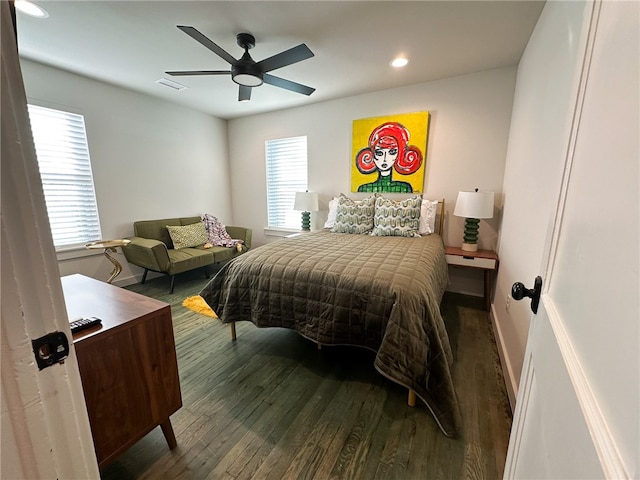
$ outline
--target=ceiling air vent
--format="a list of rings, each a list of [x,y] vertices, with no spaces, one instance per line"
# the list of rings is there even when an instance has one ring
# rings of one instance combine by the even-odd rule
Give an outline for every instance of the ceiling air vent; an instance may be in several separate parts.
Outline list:
[[[161,79],[155,81],[155,83],[166,86],[177,91],[188,89],[189,87],[186,86],[171,80],[165,78],[161,78]]]

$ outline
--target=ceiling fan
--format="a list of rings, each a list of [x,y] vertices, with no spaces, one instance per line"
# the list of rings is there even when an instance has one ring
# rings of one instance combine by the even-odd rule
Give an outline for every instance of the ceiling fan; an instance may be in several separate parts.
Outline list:
[[[177,76],[204,75],[231,75],[233,81],[239,85],[239,101],[250,101],[252,87],[256,87],[265,83],[306,95],[313,93],[316,89],[266,73],[274,70],[315,56],[304,43],[263,60],[257,62],[252,59],[248,51],[255,46],[255,37],[248,33],[239,33],[236,37],[238,45],[246,51],[240,59],[236,59],[192,26],[177,26],[179,29],[215,53],[231,65],[231,70],[170,71],[166,72],[168,75]]]

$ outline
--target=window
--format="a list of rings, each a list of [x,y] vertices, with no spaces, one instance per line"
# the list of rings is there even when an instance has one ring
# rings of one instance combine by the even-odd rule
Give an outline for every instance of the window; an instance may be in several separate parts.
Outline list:
[[[308,189],[307,174],[307,136],[293,137],[265,141],[266,159],[267,193],[268,217],[268,227],[275,228],[300,229],[301,223],[300,212],[293,211],[295,193],[300,191],[304,192]]]
[[[28,105],[30,120],[53,240],[56,249],[80,245],[100,239],[101,234],[83,115],[32,105]]]

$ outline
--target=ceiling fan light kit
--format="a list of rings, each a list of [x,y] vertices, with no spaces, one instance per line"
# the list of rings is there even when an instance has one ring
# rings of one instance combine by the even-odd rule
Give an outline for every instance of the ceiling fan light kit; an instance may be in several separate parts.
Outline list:
[[[232,69],[232,80],[239,85],[250,87],[255,87],[259,86],[263,84],[263,78],[259,75],[253,74],[249,72],[243,72],[238,67],[236,70]]]
[[[314,92],[314,88],[271,75],[267,72],[290,65],[315,56],[304,43],[256,63],[248,52],[255,46],[255,37],[248,33],[239,33],[236,37],[238,45],[246,51],[240,59],[236,59],[192,26],[178,26],[178,28],[229,63],[231,67],[230,71],[216,70],[182,71],[167,71],[167,75],[178,76],[201,75],[221,75],[230,74],[233,81],[239,85],[238,101],[250,101],[251,88],[260,86],[264,83],[305,95],[309,95]]]

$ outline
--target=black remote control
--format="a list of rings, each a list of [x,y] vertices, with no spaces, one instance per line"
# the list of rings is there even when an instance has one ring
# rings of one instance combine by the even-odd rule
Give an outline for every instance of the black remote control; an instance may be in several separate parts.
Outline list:
[[[70,322],[71,333],[76,333],[80,331],[91,327],[97,325],[101,324],[102,320],[96,317],[91,317],[87,318],[81,318]]]

